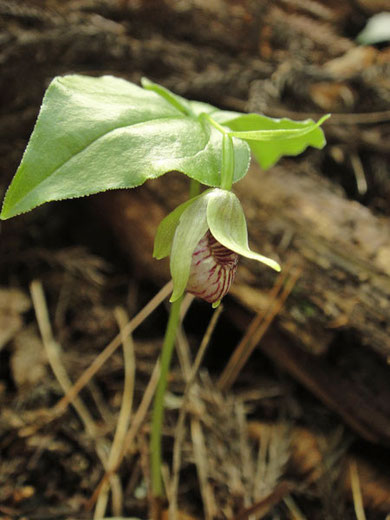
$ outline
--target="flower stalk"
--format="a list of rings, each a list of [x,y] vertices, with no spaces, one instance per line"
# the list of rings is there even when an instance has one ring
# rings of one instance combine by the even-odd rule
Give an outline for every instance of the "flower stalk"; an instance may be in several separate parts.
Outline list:
[[[203,117],[222,134],[222,158],[221,177],[221,181],[220,188],[230,191],[232,187],[234,175],[234,152],[233,141],[229,131],[228,133],[225,128],[217,122],[208,114],[203,114]]]
[[[230,191],[232,187],[234,175],[234,151],[232,137],[225,132],[223,135],[222,159],[221,180],[221,189]]]
[[[256,260],[278,271],[280,267],[278,263],[249,249],[246,222],[240,202],[231,190],[233,184],[235,163],[233,140],[231,135],[208,115],[204,114],[206,120],[222,133],[222,153],[220,187],[208,190],[200,194],[200,184],[195,180],[191,180],[189,200],[179,206],[161,222],[156,234],[153,256],[160,259],[170,255],[170,267],[173,283],[173,291],[170,301],[172,303],[161,355],[160,375],[154,402],[150,447],[151,451],[151,469],[152,491],[155,498],[161,498],[164,494],[161,472],[162,460],[162,429],[164,413],[164,400],[170,366],[180,314],[180,307],[186,290],[217,307],[229,289],[236,272],[239,255]]]
[[[161,354],[159,379],[154,400],[152,417],[150,447],[151,457],[151,480],[153,496],[157,498],[165,496],[164,494],[161,471],[162,463],[162,428],[164,413],[164,400],[167,384],[170,365],[175,342],[176,335],[180,317],[180,309],[183,296],[171,304],[169,317],[166,330]]]

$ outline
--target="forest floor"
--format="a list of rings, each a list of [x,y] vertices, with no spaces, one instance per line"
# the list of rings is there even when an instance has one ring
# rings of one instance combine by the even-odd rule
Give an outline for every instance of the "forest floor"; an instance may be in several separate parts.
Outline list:
[[[168,288],[142,264],[143,251],[133,257],[93,204],[83,199],[50,204],[1,224],[0,291],[0,519],[62,520],[98,518],[150,518],[152,507],[149,464],[150,405],[156,384],[156,368],[168,313]],[[102,0],[17,2],[0,0],[2,77],[0,81],[0,94],[4,100],[0,111],[1,193],[5,190],[19,162],[34,122],[44,90],[52,76],[69,72],[119,75],[137,83],[143,74],[185,96],[233,110],[259,111],[273,117],[308,117],[332,111],[335,123],[327,128],[328,149],[306,153],[303,160],[330,182],[346,197],[385,221],[390,217],[389,135],[390,107],[390,47],[386,44],[358,46],[355,38],[371,15],[383,10],[386,2],[264,1],[115,1]],[[168,493],[161,518],[168,518],[168,505],[177,507],[177,519],[217,519],[372,520],[390,518],[390,451],[385,442],[371,442],[323,400],[257,348],[228,385],[224,379],[224,370],[246,331],[249,318],[230,295],[216,314],[206,303],[189,299],[177,342],[166,402],[164,430],[164,479]],[[131,416],[124,443],[113,442],[120,412]],[[194,381],[190,376],[201,343],[207,341],[207,349]],[[263,315],[263,340],[271,324],[278,333],[278,316]],[[266,290],[277,295],[276,287],[270,283]],[[283,306],[283,295],[274,298]]]

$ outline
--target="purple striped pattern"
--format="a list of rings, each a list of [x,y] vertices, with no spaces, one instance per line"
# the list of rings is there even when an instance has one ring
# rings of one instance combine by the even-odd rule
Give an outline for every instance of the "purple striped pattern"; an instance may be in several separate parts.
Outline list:
[[[192,256],[192,261],[189,279],[187,286],[187,291],[211,303],[221,300],[227,293],[234,279],[237,268],[238,260],[239,255],[228,249],[217,241],[208,230],[198,244]]]

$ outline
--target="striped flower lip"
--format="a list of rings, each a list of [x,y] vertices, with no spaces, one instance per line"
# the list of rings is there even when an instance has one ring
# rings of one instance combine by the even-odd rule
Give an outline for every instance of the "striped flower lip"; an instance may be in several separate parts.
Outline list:
[[[208,230],[201,239],[192,255],[192,260],[189,278],[186,289],[190,293],[212,304],[218,303],[228,292],[233,281],[236,273],[238,263],[239,255],[218,242]]]
[[[233,192],[217,188],[208,190],[179,206],[160,222],[156,235],[153,256],[158,259],[170,256],[170,269],[173,282],[173,291],[170,301],[174,302],[180,298],[186,290],[217,306],[230,287],[237,269],[238,255],[258,261],[280,272],[280,266],[275,260],[251,251],[249,247],[246,220],[240,202]]]

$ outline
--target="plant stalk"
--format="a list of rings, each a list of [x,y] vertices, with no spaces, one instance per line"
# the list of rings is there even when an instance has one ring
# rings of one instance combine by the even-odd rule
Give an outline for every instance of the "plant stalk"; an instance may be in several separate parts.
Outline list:
[[[232,187],[234,175],[234,150],[232,137],[224,132],[223,137],[222,162],[221,175],[221,189],[224,189],[230,191]]]
[[[164,493],[161,473],[162,461],[162,428],[164,413],[164,398],[167,386],[170,364],[174,347],[176,334],[180,317],[180,309],[183,296],[171,304],[170,313],[165,334],[161,355],[160,366],[160,374],[155,396],[152,417],[150,448],[151,456],[151,480],[153,497],[163,497]]]
[[[203,114],[203,117],[213,126],[219,131],[221,132],[223,141],[222,146],[222,156],[221,177],[221,181],[220,188],[230,191],[232,187],[234,176],[234,149],[232,137],[230,132],[226,131],[224,127],[212,119],[212,117],[208,114]]]

